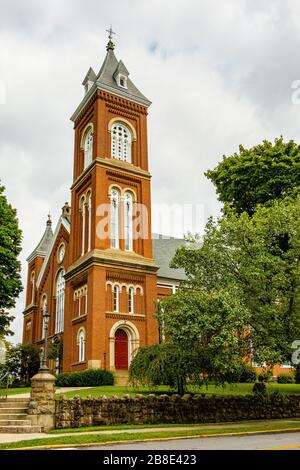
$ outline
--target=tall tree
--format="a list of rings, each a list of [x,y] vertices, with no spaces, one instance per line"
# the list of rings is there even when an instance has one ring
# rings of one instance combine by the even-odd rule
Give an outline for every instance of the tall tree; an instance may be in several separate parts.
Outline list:
[[[216,188],[219,200],[224,203],[228,203],[231,208],[239,214],[245,211],[250,215],[253,214],[256,206],[276,199],[280,199],[288,195],[299,191],[300,187],[300,146],[292,140],[285,143],[282,137],[275,140],[274,144],[266,140],[261,144],[249,149],[239,146],[239,153],[235,153],[230,156],[224,156],[223,161],[218,164],[215,169],[207,171],[206,175],[214,184]]]
[[[5,189],[3,186],[0,186],[0,336],[13,333],[8,328],[13,318],[8,311],[15,306],[16,299],[22,290],[21,275],[20,276],[21,267],[17,257],[21,251],[21,244],[22,236],[21,231],[18,226],[18,220],[16,215],[16,211],[8,202],[4,193]]]
[[[272,364],[290,359],[292,342],[300,336],[300,198],[272,202],[271,207],[259,206],[251,218],[245,211],[239,216],[228,208],[218,221],[208,220],[202,246],[197,245],[191,237],[189,245],[183,247],[178,250],[173,261],[173,267],[185,269],[188,279],[176,295],[162,302],[165,333],[174,339],[191,341],[199,335],[202,341],[210,330],[209,344],[216,342],[223,347],[227,344],[234,348],[235,343],[233,329],[244,332],[242,336],[252,351],[257,362],[265,362]]]

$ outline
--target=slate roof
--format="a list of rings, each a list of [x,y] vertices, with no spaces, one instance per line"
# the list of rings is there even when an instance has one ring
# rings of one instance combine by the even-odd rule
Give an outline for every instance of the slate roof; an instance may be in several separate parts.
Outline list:
[[[151,102],[146,96],[141,93],[128,76],[130,74],[122,61],[117,59],[114,53],[114,44],[110,41],[107,46],[107,53],[103,63],[97,76],[91,67],[90,67],[83,81],[84,86],[89,79],[93,84],[71,117],[71,121],[75,122],[79,114],[94,93],[96,89],[101,89],[109,92],[113,94],[138,103],[146,107],[150,106]],[[127,76],[127,88],[119,86],[116,79],[118,74],[119,73]]]
[[[120,87],[117,83],[114,77],[116,72],[122,73],[127,76],[130,74],[122,61],[118,61],[112,49],[108,49],[106,56],[99,72],[97,76],[96,82],[99,87],[125,97],[142,103],[148,107],[151,103],[138,89],[132,82],[128,76],[127,80],[127,88]]]
[[[48,218],[45,231],[40,241],[36,247],[26,260],[29,261],[37,256],[40,256],[45,257],[51,244],[53,238],[52,223],[49,215]]]
[[[157,276],[160,277],[177,280],[186,280],[186,275],[183,269],[178,269],[170,268],[170,263],[174,256],[177,249],[181,246],[186,244],[186,241],[183,239],[168,237],[161,235],[156,234],[152,234],[153,257],[156,263],[159,267],[157,272]]]

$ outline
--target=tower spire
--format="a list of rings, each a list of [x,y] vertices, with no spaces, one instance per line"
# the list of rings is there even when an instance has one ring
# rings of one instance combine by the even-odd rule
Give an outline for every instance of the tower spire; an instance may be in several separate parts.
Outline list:
[[[109,33],[108,34],[109,41],[106,47],[107,51],[111,50],[113,51],[115,46],[112,40],[114,34],[117,34],[113,31],[112,26],[111,24],[110,27],[110,28],[105,31]]]

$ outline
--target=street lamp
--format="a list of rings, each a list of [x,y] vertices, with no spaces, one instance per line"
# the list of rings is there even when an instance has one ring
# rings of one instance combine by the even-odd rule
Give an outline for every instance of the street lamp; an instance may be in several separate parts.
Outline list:
[[[48,350],[47,352],[48,346],[48,328],[49,318],[50,316],[47,309],[47,305],[45,305],[43,309],[42,317],[43,317],[44,347],[42,356],[41,365],[39,371],[42,372],[48,372],[49,368],[47,366],[47,358]]]

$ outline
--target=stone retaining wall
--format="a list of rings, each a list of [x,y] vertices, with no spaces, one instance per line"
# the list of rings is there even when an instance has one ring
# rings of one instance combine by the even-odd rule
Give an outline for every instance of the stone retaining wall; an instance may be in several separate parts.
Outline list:
[[[97,399],[90,397],[83,399],[76,397],[72,399],[62,398],[56,401],[56,428],[60,428],[120,424],[157,424],[170,423],[183,424],[238,421],[245,420],[292,418],[300,418],[300,395],[279,396],[275,394],[267,397],[262,397],[253,395],[243,396],[196,396],[186,395],[182,397],[175,395],[150,395],[146,396],[138,395],[134,398],[127,396],[122,398],[102,396]]]

